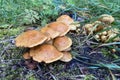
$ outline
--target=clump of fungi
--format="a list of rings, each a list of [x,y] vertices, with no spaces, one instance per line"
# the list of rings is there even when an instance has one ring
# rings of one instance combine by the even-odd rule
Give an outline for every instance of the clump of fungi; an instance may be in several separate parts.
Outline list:
[[[48,24],[44,27],[39,30],[29,30],[25,32],[24,32],[18,36],[15,40],[16,43],[15,43],[17,47],[23,47],[30,48],[30,51],[23,54],[24,59],[31,59],[31,58],[35,61],[40,62],[51,63],[55,61],[60,60],[64,62],[68,62],[72,60],[72,56],[70,52],[72,43],[72,40],[68,37],[65,35],[71,30],[75,30],[76,28],[77,27],[72,25],[72,26],[71,28],[71,24],[74,23],[74,20],[67,15],[63,15],[61,16],[54,22],[52,22]]]
[[[113,18],[112,16],[107,14],[105,14],[101,15],[98,19],[98,21],[96,21],[90,24],[89,22],[89,24],[85,24],[84,27],[84,28],[86,32],[86,34],[89,34],[87,35],[96,33],[98,34],[95,35],[95,39],[102,42],[106,42],[113,38],[114,38],[113,41],[120,41],[120,37],[116,37],[117,35],[118,33],[119,35],[119,31],[115,28],[111,28],[111,23],[114,22],[115,18],[114,20],[114,16]],[[110,28],[108,31],[107,28]],[[103,31],[101,30],[105,30]],[[101,31],[103,32],[99,32]],[[96,32],[98,32],[100,33],[98,33]]]

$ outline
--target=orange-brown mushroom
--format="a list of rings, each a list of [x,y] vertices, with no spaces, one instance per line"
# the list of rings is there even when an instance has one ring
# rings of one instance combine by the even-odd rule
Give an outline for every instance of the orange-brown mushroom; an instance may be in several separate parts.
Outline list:
[[[62,22],[69,26],[70,24],[74,22],[74,21],[70,16],[66,15],[61,15],[61,16],[57,18],[58,23],[59,22]]]
[[[74,22],[74,21],[70,16],[66,15],[60,15],[62,16],[58,17],[56,21],[58,22],[62,22],[69,26],[70,28],[70,30],[76,30],[78,26],[79,28],[80,24],[78,22]]]
[[[44,45],[40,45],[33,48],[31,48],[30,53],[31,55],[31,53],[35,55],[32,55],[33,59],[34,60],[38,62],[52,63],[53,62],[58,60],[62,58],[63,54],[63,53],[58,51],[54,46],[47,44],[42,44]]]
[[[93,25],[91,24],[85,24],[84,27],[85,30],[88,35],[91,31],[91,35],[93,32],[92,33],[93,27]]]
[[[73,31],[78,29],[76,28],[80,26],[80,24],[76,23],[78,24],[71,24],[69,25],[71,32],[73,29]]]
[[[45,34],[48,35],[49,39],[48,37],[48,40],[53,39],[60,35],[60,32],[54,30],[46,26],[47,27],[43,27],[40,31]]]
[[[63,57],[59,60],[61,61],[66,62],[68,62],[72,60],[72,56],[70,52],[62,52],[63,53]]]
[[[26,59],[31,59],[31,57],[29,53],[27,52],[26,51],[23,55],[23,58]]]
[[[98,32],[104,29],[105,27],[101,21],[95,21],[96,22],[92,23],[92,25],[97,27],[95,29],[94,32]]]
[[[47,38],[44,34],[39,31],[35,30],[31,30],[26,32],[25,32],[20,35],[15,39],[16,43],[15,43],[17,47],[29,47],[30,48],[38,45],[43,43]]]
[[[67,49],[72,45],[72,41],[69,37],[65,36],[60,36],[62,37],[58,37],[54,39],[53,44],[59,51],[63,51]]]
[[[114,16],[113,18],[112,16],[107,14],[103,14],[103,16],[102,14],[98,20],[106,23],[107,21],[107,23],[111,23],[114,22],[115,18],[114,20]]]
[[[69,26],[68,26],[65,24],[61,22],[53,22],[47,25],[47,26],[52,29],[61,33],[60,34],[59,36],[63,36],[68,33],[70,29]]]

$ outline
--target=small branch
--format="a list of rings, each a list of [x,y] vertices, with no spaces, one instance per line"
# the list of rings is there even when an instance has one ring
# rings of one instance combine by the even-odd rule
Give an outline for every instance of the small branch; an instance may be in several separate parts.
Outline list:
[[[97,47],[107,46],[120,44],[120,42],[111,42],[113,43],[108,43],[100,45]]]

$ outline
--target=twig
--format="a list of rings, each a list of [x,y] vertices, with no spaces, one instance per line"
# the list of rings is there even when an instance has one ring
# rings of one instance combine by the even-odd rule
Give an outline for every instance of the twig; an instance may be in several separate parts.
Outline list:
[[[116,79],[111,70],[109,70],[110,74],[112,78],[112,80],[116,80]]]
[[[51,73],[49,73],[50,75],[53,79],[54,80],[59,80]]]
[[[104,44],[98,46],[98,47],[107,46],[113,45],[120,44],[120,42],[114,42],[110,43]]]

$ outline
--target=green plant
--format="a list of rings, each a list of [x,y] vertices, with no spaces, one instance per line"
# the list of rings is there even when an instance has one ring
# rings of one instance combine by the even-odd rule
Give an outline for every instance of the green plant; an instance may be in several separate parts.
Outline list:
[[[91,75],[86,75],[84,79],[85,80],[95,80],[96,79],[93,75],[89,74]]]
[[[33,10],[31,10],[25,9],[25,10],[20,16],[20,18],[18,18],[18,24],[27,24],[36,23],[36,20],[39,20],[39,17],[37,12]]]

